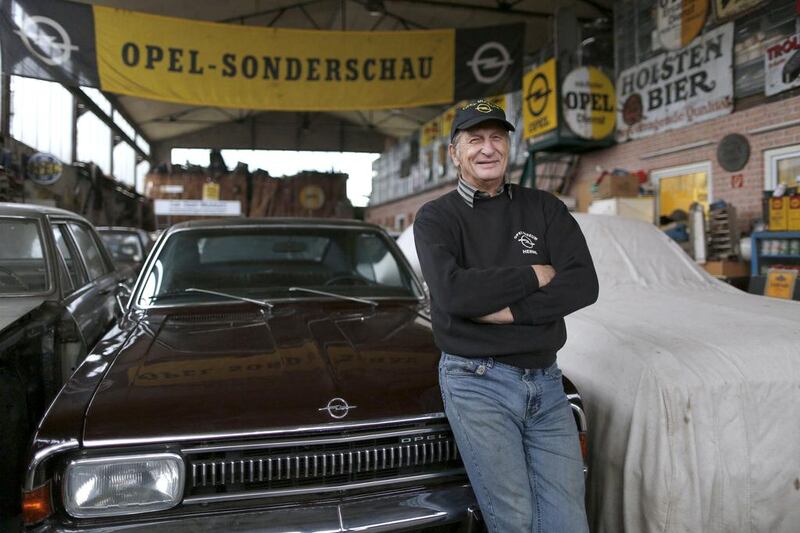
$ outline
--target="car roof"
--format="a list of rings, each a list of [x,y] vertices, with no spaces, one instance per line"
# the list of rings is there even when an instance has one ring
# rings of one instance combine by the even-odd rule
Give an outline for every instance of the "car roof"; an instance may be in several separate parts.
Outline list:
[[[100,232],[116,232],[139,233],[148,233],[144,230],[139,228],[123,226],[96,226],[96,229]]]
[[[0,202],[0,216],[4,215],[21,216],[37,216],[48,215],[65,217],[69,217],[85,221],[85,218],[73,212],[53,207],[34,204],[30,204],[10,203]]]
[[[315,218],[291,217],[253,218],[239,218],[206,219],[178,223],[170,227],[167,232],[184,229],[211,228],[221,228],[237,226],[294,226],[308,227],[323,226],[360,227],[366,229],[374,229],[383,230],[380,226],[359,220],[353,219]]]

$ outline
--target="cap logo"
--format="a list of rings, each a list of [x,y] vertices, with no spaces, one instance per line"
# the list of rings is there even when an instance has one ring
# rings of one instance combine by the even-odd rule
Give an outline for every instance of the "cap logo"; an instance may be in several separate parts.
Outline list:
[[[480,112],[483,113],[488,113],[492,112],[492,107],[487,103],[483,102],[479,104],[478,104],[475,109]]]

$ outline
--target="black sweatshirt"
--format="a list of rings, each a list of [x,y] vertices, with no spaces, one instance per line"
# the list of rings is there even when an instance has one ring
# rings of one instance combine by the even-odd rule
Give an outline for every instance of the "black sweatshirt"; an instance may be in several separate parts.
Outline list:
[[[414,220],[414,237],[422,271],[431,293],[431,311],[434,337],[438,347],[444,352],[465,357],[495,357],[498,361],[524,368],[541,368],[551,365],[566,340],[565,316],[596,301],[598,294],[597,276],[583,234],[563,203],[550,193],[509,184],[513,194],[502,193],[490,198],[477,198],[471,208],[455,190],[423,205]],[[511,307],[514,323],[500,325],[479,323],[471,320],[506,308]],[[557,274],[550,283],[540,289],[532,264],[550,264]]]

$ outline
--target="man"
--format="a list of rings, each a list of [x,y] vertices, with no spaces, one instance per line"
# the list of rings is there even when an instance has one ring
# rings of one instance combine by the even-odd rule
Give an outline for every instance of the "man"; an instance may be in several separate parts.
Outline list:
[[[565,315],[595,302],[599,288],[592,260],[579,227],[562,202],[546,192],[506,184],[511,125],[500,107],[478,100],[456,110],[448,153],[459,174],[458,188],[421,207],[414,222],[415,240],[422,272],[430,290],[433,333],[441,354],[439,377],[446,412],[485,521],[490,532],[578,533],[588,531],[584,502],[583,464],[576,427],[556,363],[556,352],[566,343]]]

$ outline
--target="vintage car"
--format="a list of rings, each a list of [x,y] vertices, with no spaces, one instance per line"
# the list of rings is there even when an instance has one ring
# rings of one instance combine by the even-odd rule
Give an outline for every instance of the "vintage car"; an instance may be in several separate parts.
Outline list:
[[[19,508],[19,500],[23,454],[38,420],[60,388],[88,352],[110,328],[116,314],[117,274],[93,227],[84,218],[63,210],[32,205],[0,203],[0,406],[0,455],[0,515]]]
[[[465,527],[478,521],[474,498],[444,413],[436,376],[439,353],[434,344],[423,289],[393,240],[377,226],[355,221],[298,219],[238,220],[184,222],[169,229],[158,241],[135,285],[126,314],[83,363],[52,404],[35,437],[24,484],[24,518],[33,531],[81,531],[99,527],[110,532],[158,528],[168,531],[363,531],[415,530],[432,526]],[[586,429],[580,398],[569,382],[565,383],[581,435]]]
[[[153,243],[150,233],[142,229],[130,227],[100,226],[96,228],[103,242],[110,254],[117,269],[125,279],[134,282]]]
[[[585,403],[589,429],[589,473],[587,501],[591,530],[598,533],[638,532],[720,532],[760,531],[796,533],[800,522],[800,465],[797,447],[800,425],[796,404],[800,394],[800,302],[746,294],[710,276],[673,241],[652,224],[613,216],[575,214],[596,264],[601,291],[597,303],[567,317],[568,340],[558,357],[561,368],[575,382]],[[398,246],[418,265],[411,230],[398,238]]]

